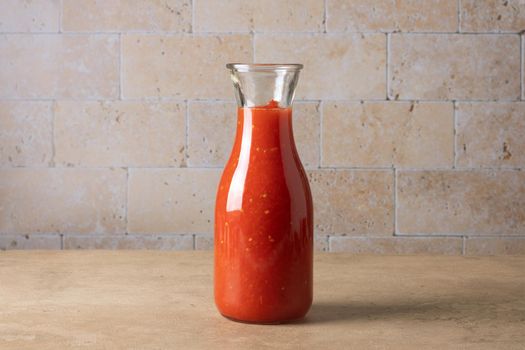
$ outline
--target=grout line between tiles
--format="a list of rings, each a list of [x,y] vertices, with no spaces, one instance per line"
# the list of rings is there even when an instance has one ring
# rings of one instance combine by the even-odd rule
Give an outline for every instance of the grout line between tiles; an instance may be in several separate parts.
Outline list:
[[[58,21],[58,33],[62,33],[62,29],[63,15],[63,0],[60,0],[59,3]]]
[[[391,34],[387,32],[386,37],[386,67],[385,71],[386,81],[385,85],[386,91],[386,100],[390,100],[389,94],[390,88],[390,78],[389,80],[390,72],[390,58],[391,44],[390,46],[391,38]]]
[[[56,159],[55,161],[56,155],[55,134],[55,118],[56,118],[55,114],[57,101],[55,100],[51,103],[50,107],[51,119],[51,140],[52,152],[51,156],[50,167],[54,168],[56,165]]]
[[[51,167],[57,169],[77,169],[106,170],[118,168],[134,170],[146,170],[150,169],[157,170],[172,170],[176,169],[199,170],[220,170],[224,168],[223,166],[204,166],[200,165],[187,167],[177,166],[168,166],[164,165],[154,166],[140,166],[124,164],[119,165],[103,166],[67,166],[63,165]],[[397,168],[397,172],[420,172],[424,171],[447,172],[495,172],[493,171],[503,172],[507,171],[512,172],[516,171],[520,172],[525,170],[525,168],[515,167],[462,167],[454,169],[447,167],[442,167],[440,168]],[[375,171],[379,172],[392,171],[393,167],[360,167],[340,166],[336,167],[330,166],[323,166],[318,168],[308,167],[304,168],[307,172],[312,171]],[[50,167],[42,166],[0,166],[0,170],[17,169],[47,169]]]
[[[125,201],[124,213],[125,217],[125,233],[126,235],[129,231],[129,226],[128,228],[129,220],[128,216],[129,196],[129,168],[125,168],[126,170],[126,182]]]
[[[462,238],[462,255],[466,255],[466,238],[467,240],[466,236],[462,236],[463,240]]]
[[[457,105],[456,101],[453,101],[453,169],[457,169]]]
[[[425,233],[421,234],[421,233],[410,234],[404,233],[406,234],[399,234],[394,237],[401,238],[460,238],[464,237],[464,233]],[[387,236],[369,236],[368,237],[377,238],[390,238]],[[358,237],[367,237],[367,236],[355,236]]]
[[[406,98],[396,100],[374,99],[361,98],[349,99],[335,99],[323,98],[322,100],[326,102],[357,103],[433,103],[450,104],[451,100],[428,99]],[[123,98],[122,101],[127,102],[149,102],[153,103],[166,102],[183,102],[187,101],[209,103],[216,102],[231,103],[235,103],[235,99],[195,98],[186,98],[164,97],[152,96],[141,98]],[[53,101],[58,100],[60,101],[83,102],[121,101],[119,97],[83,98],[64,98],[58,97],[36,98],[0,97],[0,102],[7,101],[5,102],[16,101],[26,102],[37,101]],[[523,102],[518,96],[518,99],[455,99],[456,102],[475,103],[508,103]],[[320,101],[319,97],[318,98],[302,99],[293,100],[295,104],[300,103],[316,103]]]
[[[457,32],[458,34],[461,33],[461,20],[462,22],[461,13],[461,0],[458,0],[457,3]]]
[[[256,35],[254,32],[250,35],[252,35],[252,57],[253,63],[256,63]]]
[[[64,236],[77,237],[88,237],[87,234],[91,237],[99,237],[122,238],[132,238],[148,236],[149,237],[159,237],[174,238],[186,236],[191,236],[195,234],[211,234],[208,232],[198,232],[194,233],[186,232],[167,232],[145,231],[135,231],[131,233],[125,232],[103,232],[75,233],[71,233],[63,234]],[[56,233],[39,233],[39,235],[56,235]]]
[[[525,77],[525,73],[523,70],[524,62],[525,48],[525,35],[522,33],[520,36],[520,79],[521,93],[520,97],[522,101],[525,99],[525,86],[523,86],[523,80]]]
[[[122,40],[122,35],[120,32],[119,37],[119,85],[119,100],[123,100],[123,76],[122,72],[123,62]]]
[[[389,34],[409,36],[451,35],[476,36],[494,36],[519,35],[521,31],[489,31],[467,32],[463,31],[458,34],[457,30],[451,31],[434,32],[430,31],[393,32],[385,31],[369,31],[365,30],[357,31],[332,31],[328,32],[316,31],[303,31],[299,32],[279,31],[258,31],[254,30],[246,31],[202,31],[196,32],[172,31],[140,30],[131,30],[85,31],[65,31],[61,30],[60,32],[53,31],[31,32],[14,31],[12,32],[3,32],[2,35],[25,35],[29,36],[52,35],[79,35],[77,36],[103,35],[131,34],[149,36],[170,36],[193,37],[206,37],[244,35],[248,35],[252,33],[270,36],[278,35],[291,37],[336,36],[342,37],[346,36],[359,35]]]
[[[60,234],[60,250],[64,250],[64,234]]]
[[[322,100],[320,101],[319,102],[319,118],[320,116],[319,125],[319,149],[318,164],[318,168],[321,168],[323,163],[323,138],[324,118],[324,101]]]
[[[324,0],[323,7],[324,5],[323,12],[323,27],[324,33],[327,33],[327,19],[328,14],[327,11],[327,1],[329,0]]]
[[[191,24],[190,33],[194,34],[195,32],[195,4],[196,0],[192,0],[191,3]]]
[[[185,106],[186,106],[185,115],[185,146],[184,159],[181,165],[181,168],[183,164],[186,167],[188,167],[189,159],[189,133],[190,129],[189,124],[190,123],[189,110],[190,101],[188,100],[187,99]]]
[[[394,219],[393,217],[394,225],[393,236],[397,236],[398,234],[398,221],[397,214],[398,210],[397,193],[397,175],[398,173],[396,168],[393,169],[394,180],[393,191],[394,211]]]
[[[193,233],[192,236],[192,249],[195,250],[196,250],[196,234]]]

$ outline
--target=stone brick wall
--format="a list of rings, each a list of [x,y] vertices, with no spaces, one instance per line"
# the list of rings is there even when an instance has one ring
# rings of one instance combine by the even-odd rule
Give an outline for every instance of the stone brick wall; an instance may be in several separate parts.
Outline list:
[[[232,143],[236,117],[232,86],[224,65],[228,62],[299,62],[305,65],[295,103],[295,134],[303,162],[307,167],[315,199],[316,249],[381,254],[525,254],[525,128],[524,59],[525,1],[521,0],[192,0],[36,0],[30,1],[0,0],[0,248],[211,249],[215,188]]]

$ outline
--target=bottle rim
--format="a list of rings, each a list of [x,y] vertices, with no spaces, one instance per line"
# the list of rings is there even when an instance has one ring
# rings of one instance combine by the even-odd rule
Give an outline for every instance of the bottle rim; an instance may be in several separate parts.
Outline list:
[[[269,64],[259,63],[255,64],[239,63],[227,63],[226,68],[233,71],[244,72],[260,72],[283,71],[297,71],[303,69],[303,64],[299,64],[295,63],[291,64]]]

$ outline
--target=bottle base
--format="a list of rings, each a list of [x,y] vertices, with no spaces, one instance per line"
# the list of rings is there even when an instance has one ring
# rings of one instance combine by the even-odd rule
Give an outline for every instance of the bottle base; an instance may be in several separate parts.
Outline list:
[[[246,320],[240,319],[226,315],[222,313],[221,314],[222,316],[227,319],[235,322],[247,324],[262,325],[276,325],[283,324],[296,323],[302,321],[305,317],[306,315],[301,316],[288,319],[280,320],[259,321],[255,320]]]

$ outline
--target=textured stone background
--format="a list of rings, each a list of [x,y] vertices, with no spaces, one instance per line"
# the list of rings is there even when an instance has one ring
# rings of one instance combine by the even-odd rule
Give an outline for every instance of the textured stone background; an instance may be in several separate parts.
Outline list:
[[[236,116],[232,88],[224,64],[231,61],[262,62],[300,62],[305,64],[295,106],[295,132],[301,155],[308,170],[315,198],[316,248],[322,250],[386,254],[525,254],[525,108],[524,95],[525,0],[229,0],[105,0],[0,0],[0,249],[24,248],[211,249],[215,187],[232,145]]]

